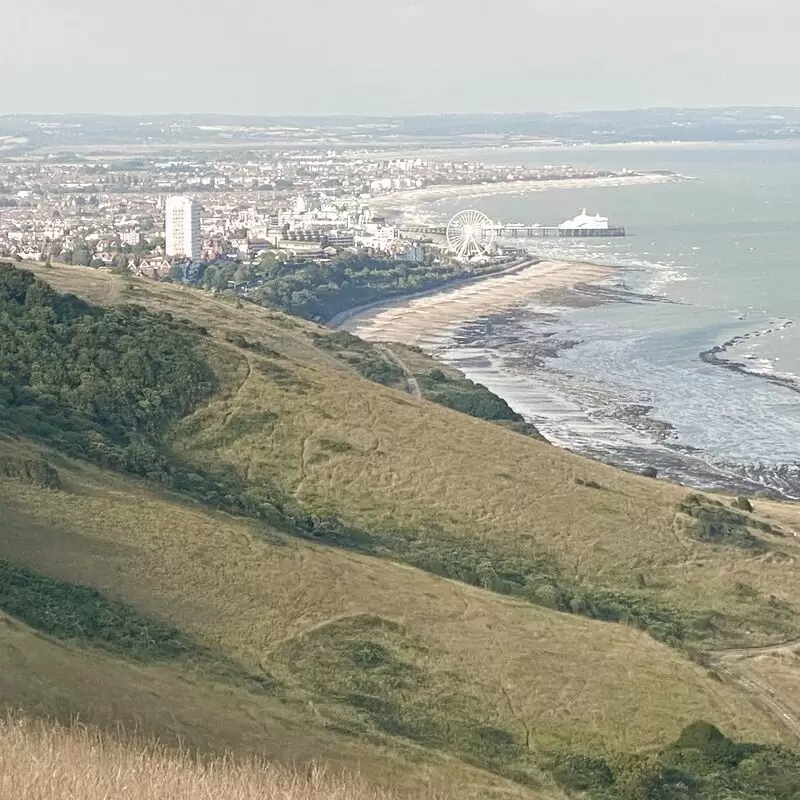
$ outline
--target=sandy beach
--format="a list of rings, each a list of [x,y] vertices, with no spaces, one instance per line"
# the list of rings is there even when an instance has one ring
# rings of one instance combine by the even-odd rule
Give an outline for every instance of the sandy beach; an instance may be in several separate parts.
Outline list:
[[[585,263],[557,261],[543,261],[512,274],[489,278],[434,294],[397,302],[383,308],[368,311],[353,317],[342,326],[364,339],[372,341],[391,341],[420,346],[426,335],[454,327],[486,314],[516,306],[545,291],[566,290],[578,284],[605,279],[614,273],[613,268]]]
[[[421,204],[452,198],[468,198],[499,194],[522,194],[557,189],[590,188],[641,185],[663,183],[676,180],[677,176],[666,173],[646,173],[592,178],[574,178],[558,180],[546,180],[514,181],[480,184],[463,184],[429,187],[394,192],[374,198],[372,204],[376,210],[384,212],[388,210],[405,210]]]

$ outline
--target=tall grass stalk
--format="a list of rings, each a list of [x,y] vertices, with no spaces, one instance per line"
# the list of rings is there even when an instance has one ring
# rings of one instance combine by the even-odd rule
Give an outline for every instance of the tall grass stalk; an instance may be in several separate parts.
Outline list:
[[[379,789],[369,788],[357,778],[331,774],[318,765],[295,771],[256,759],[242,760],[229,757],[205,760],[143,740],[124,743],[83,725],[75,724],[69,727],[12,716],[0,717],[0,800],[167,800],[389,800],[389,794]]]

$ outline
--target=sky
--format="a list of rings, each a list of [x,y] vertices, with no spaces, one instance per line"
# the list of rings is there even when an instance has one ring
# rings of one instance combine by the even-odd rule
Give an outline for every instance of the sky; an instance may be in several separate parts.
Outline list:
[[[0,49],[0,113],[107,113],[362,114],[393,115],[464,112],[508,112],[638,108],[658,106],[800,105],[800,48],[796,44],[800,7],[796,0],[401,0],[11,0],[0,0],[3,45]]]

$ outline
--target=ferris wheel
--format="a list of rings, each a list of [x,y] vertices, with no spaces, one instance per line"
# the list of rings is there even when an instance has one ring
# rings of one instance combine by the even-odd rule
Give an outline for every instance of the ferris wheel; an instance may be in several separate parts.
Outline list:
[[[473,256],[489,254],[495,235],[494,228],[490,219],[486,214],[476,210],[464,210],[456,214],[449,222],[446,232],[447,239],[450,250],[460,258],[468,258]]]

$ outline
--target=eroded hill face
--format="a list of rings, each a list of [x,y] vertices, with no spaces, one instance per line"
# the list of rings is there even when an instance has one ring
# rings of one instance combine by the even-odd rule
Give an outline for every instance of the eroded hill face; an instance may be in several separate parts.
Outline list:
[[[560,795],[555,759],[566,753],[608,757],[613,780],[616,754],[665,745],[693,720],[706,719],[735,737],[765,742],[793,735],[760,696],[686,658],[687,648],[705,651],[788,639],[796,626],[800,590],[793,574],[797,548],[792,507],[756,503],[756,516],[564,453],[541,442],[361,378],[358,363],[319,344],[326,331],[299,321],[177,287],[128,280],[88,270],[55,267],[38,272],[55,287],[96,303],[134,302],[192,320],[202,361],[214,376],[205,393],[150,433],[158,468],[131,481],[130,466],[64,458],[64,447],[33,430],[26,439],[2,439],[0,557],[47,577],[88,585],[191,638],[204,653],[213,651],[213,669],[196,656],[191,671],[211,697],[236,695],[239,711],[225,710],[233,731],[238,713],[262,720],[286,743],[269,751],[288,760],[315,747],[338,763],[372,763],[375,775],[410,776],[420,768],[466,787],[505,786],[536,797]],[[112,655],[118,688],[147,678],[142,669],[181,676],[188,665],[160,662],[131,669],[125,655]],[[29,658],[4,671],[4,695],[28,697],[25,682],[44,669]],[[212,743],[202,713],[180,723],[205,747]],[[216,745],[263,742],[248,723],[240,737],[220,732]],[[46,706],[66,692],[57,676],[42,677]],[[113,718],[102,698],[80,697],[101,719]],[[302,747],[285,730],[314,730],[313,747]],[[76,666],[98,643],[70,642]],[[798,677],[781,661],[782,692]],[[15,647],[22,654],[37,639],[28,631]],[[152,728],[167,731],[170,723],[153,716]]]

